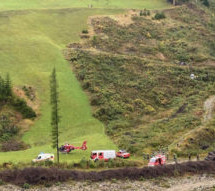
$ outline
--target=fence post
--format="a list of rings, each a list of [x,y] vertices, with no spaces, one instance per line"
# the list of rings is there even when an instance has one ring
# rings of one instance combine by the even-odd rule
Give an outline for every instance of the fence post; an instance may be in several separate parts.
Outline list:
[[[177,155],[175,154],[174,153],[173,157],[176,164],[177,164]]]
[[[188,156],[190,162],[191,160],[191,154],[189,152]]]
[[[197,154],[197,161],[199,161],[199,154]]]

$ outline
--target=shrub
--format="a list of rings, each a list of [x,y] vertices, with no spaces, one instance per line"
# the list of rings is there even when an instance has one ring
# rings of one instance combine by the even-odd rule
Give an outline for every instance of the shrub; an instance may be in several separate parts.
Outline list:
[[[22,187],[25,189],[30,189],[30,185],[28,183],[24,183]]]
[[[85,158],[82,158],[81,162],[80,160],[80,166],[81,168],[86,169],[88,166],[88,162]]]
[[[15,108],[17,110],[22,113],[23,117],[26,118],[32,118],[36,117],[36,114],[33,109],[26,104],[25,100],[18,98],[15,97],[12,102],[12,104]]]
[[[155,20],[159,20],[167,18],[166,17],[164,13],[165,12],[160,12],[162,13],[156,13],[154,17]]]
[[[16,139],[13,139],[9,140],[11,139],[7,140],[7,141],[2,143],[1,146],[1,151],[5,152],[10,151],[15,151],[27,149],[28,147],[26,144],[20,141],[14,140]]]
[[[109,159],[108,162],[108,168],[112,168],[116,165],[114,165],[114,161],[111,159]]]
[[[91,168],[95,168],[96,166],[94,161],[90,160],[89,161],[89,167]]]
[[[210,4],[208,0],[201,0],[202,4],[206,6],[207,8],[208,6],[209,8]]]
[[[87,29],[83,29],[82,32],[84,34],[88,34],[89,33]]]
[[[4,183],[4,182],[1,178],[0,180],[0,185],[3,185]]]

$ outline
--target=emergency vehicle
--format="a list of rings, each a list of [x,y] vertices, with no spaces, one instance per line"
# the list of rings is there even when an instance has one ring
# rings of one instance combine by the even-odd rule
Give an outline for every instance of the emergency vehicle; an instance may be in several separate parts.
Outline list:
[[[154,156],[150,159],[150,160],[148,164],[148,166],[160,166],[165,164],[166,162],[166,156],[162,154],[158,154]]]
[[[59,151],[62,153],[69,153],[74,150],[78,149],[83,150],[87,150],[87,141],[84,141],[82,144],[82,146],[76,146],[66,143],[68,144],[62,145],[59,149]]]
[[[36,162],[49,161],[54,161],[54,154],[44,153],[40,153],[37,157],[37,158],[32,160],[32,162]]]
[[[127,158],[131,157],[130,156],[130,153],[129,153],[124,150],[118,150],[120,151],[116,153],[116,156],[124,159]]]
[[[91,156],[90,156],[92,160],[96,161],[101,160],[108,161],[110,159],[115,159],[116,157],[116,151],[114,150],[96,150],[91,152]]]

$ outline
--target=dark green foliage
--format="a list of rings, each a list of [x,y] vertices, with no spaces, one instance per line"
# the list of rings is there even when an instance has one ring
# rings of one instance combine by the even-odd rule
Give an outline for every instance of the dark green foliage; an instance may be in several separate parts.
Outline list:
[[[88,34],[89,33],[87,29],[83,29],[82,32],[84,34]]]
[[[155,20],[159,20],[167,18],[166,17],[164,13],[165,12],[160,12],[162,13],[156,13],[154,17]]]
[[[204,6],[205,5],[207,7],[211,6],[210,5],[209,1],[207,0],[200,0]]]
[[[9,118],[9,116],[5,115],[1,115],[0,118],[0,142],[7,141],[11,139],[11,137],[15,136],[15,134],[16,136],[19,130],[17,126],[15,126]]]
[[[0,75],[0,104],[8,104],[13,106],[16,110],[22,114],[24,118],[32,118],[36,117],[36,113],[34,112],[32,108],[27,105],[26,101],[18,97],[12,93],[12,86],[9,74],[8,73],[5,79],[3,79]]]
[[[14,97],[12,101],[11,102],[11,103],[17,111],[21,112],[24,118],[32,118],[36,117],[36,114],[33,109],[26,104],[25,100],[24,100],[20,98]]]
[[[5,152],[10,151],[14,151],[23,150],[27,148],[27,144],[26,146],[22,141],[18,141],[17,138],[20,129],[15,123],[14,125],[13,116],[10,114],[2,114],[4,115],[0,115],[0,141],[1,145],[0,147],[0,151]]]
[[[52,134],[52,147],[56,149],[57,151],[57,161],[59,164],[59,152],[58,148],[59,140],[59,124],[60,120],[59,111],[59,105],[58,107],[59,99],[58,86],[56,76],[56,72],[55,68],[54,68],[51,75],[50,80],[50,101],[52,110],[51,114],[51,118]]]
[[[0,102],[3,102],[1,101],[5,102],[11,99],[12,95],[12,88],[11,81],[8,73],[5,79],[3,79],[0,75]]]
[[[25,189],[30,189],[30,185],[28,183],[24,183],[22,187]]]

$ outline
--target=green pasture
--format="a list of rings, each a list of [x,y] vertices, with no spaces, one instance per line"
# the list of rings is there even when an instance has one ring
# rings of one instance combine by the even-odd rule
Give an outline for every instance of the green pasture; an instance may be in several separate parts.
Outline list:
[[[0,10],[7,10],[28,9],[53,9],[58,8],[56,9],[63,8],[88,8],[90,4],[91,5],[95,8],[115,8],[120,9],[118,8],[131,9],[131,8],[140,9],[144,8],[151,9],[160,9],[165,8],[169,5],[166,0],[20,0],[14,1],[16,0],[11,0],[3,1],[5,0],[0,0]]]

